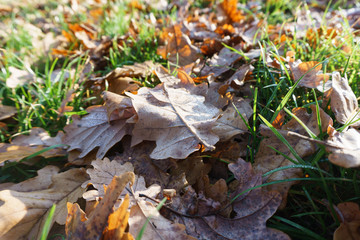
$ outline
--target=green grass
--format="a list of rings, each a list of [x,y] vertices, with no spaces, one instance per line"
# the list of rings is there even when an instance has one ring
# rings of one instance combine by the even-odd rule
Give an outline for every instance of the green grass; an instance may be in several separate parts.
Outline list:
[[[253,76],[255,83],[253,87],[253,115],[247,126],[250,134],[246,161],[253,162],[262,138],[258,131],[259,125],[263,123],[269,126],[275,134],[289,149],[293,153],[294,159],[284,156],[295,163],[295,167],[304,169],[304,177],[298,179],[300,183],[293,186],[289,192],[287,208],[279,211],[268,221],[268,226],[279,229],[290,235],[292,239],[330,239],[334,231],[338,226],[338,220],[332,218],[333,206],[341,202],[350,201],[360,202],[359,170],[341,168],[330,163],[323,145],[319,145],[314,155],[302,159],[280,133],[269,124],[276,118],[278,112],[284,109],[287,113],[286,121],[294,118],[290,111],[296,107],[304,107],[308,109],[310,105],[315,105],[318,113],[324,94],[315,90],[298,87],[293,81],[283,62],[281,69],[275,69],[268,66],[261,57],[254,64]],[[14,106],[19,110],[14,121],[9,122],[7,130],[0,131],[1,142],[7,142],[16,135],[26,133],[33,127],[43,127],[53,136],[68,124],[72,114],[85,114],[85,108],[96,103],[102,104],[99,96],[94,96],[93,90],[80,83],[80,73],[90,53],[88,52],[74,58],[67,57],[39,56],[34,52],[30,34],[15,23],[16,14],[2,15],[1,20],[7,20],[11,33],[0,41],[4,49],[0,63],[0,99],[3,104]],[[176,7],[170,12],[162,12],[155,9],[140,11],[129,8],[128,4],[121,1],[115,1],[103,6],[103,10],[109,10],[99,21],[99,40],[102,36],[114,39],[108,55],[104,56],[105,65],[92,75],[103,76],[114,68],[150,60],[167,65],[166,61],[156,54],[158,43],[157,33],[154,24],[149,24],[148,13],[150,12],[165,22],[169,19],[176,20]],[[288,51],[296,51],[296,58],[305,61],[314,60],[323,63],[323,70],[328,73],[339,71],[342,76],[347,75],[350,85],[356,96],[360,96],[360,76],[358,72],[360,65],[360,48],[351,32],[347,19],[343,19],[342,31],[336,33],[343,40],[335,44],[332,38],[336,32],[325,34],[329,28],[324,18],[320,30],[314,29],[311,37],[297,38],[297,33],[288,34],[282,27],[278,38],[283,34],[289,37],[285,42],[275,44],[270,40],[270,36],[264,35],[260,45],[264,52],[279,60]],[[66,157],[45,159],[34,165],[24,164],[28,159],[18,163],[6,163],[0,170],[0,182],[19,182],[37,175],[36,171],[49,164],[65,165]],[[294,21],[296,9],[307,9],[311,7],[302,3],[281,1],[268,1],[261,6],[264,18],[268,25]],[[5,81],[9,76],[9,66],[25,70],[28,56],[35,60],[31,70],[42,81],[11,89],[6,86]],[[21,8],[20,16],[27,21],[35,23],[32,19],[27,19],[30,15],[46,17],[44,12],[30,6]],[[139,33],[136,38],[129,36],[120,45],[115,38],[126,36],[132,19],[136,21]],[[60,117],[58,111],[69,92],[74,90],[74,98],[67,104],[74,109]],[[51,16],[51,21],[62,30],[69,30],[61,14],[58,18]],[[90,16],[79,13],[71,16],[70,23],[85,22]],[[317,136],[301,123],[312,139],[324,140],[327,136],[325,132]],[[325,7],[326,11],[344,7],[345,1],[338,1]],[[57,8],[56,0],[43,6],[46,12]],[[51,82],[51,73],[58,68],[61,72],[56,82]],[[192,7],[207,7],[211,1],[196,1]],[[283,167],[267,172],[264,176],[287,169]],[[334,127],[338,129],[343,126],[334,120]],[[75,74],[67,79],[65,73],[71,71]],[[329,109],[324,110],[335,120],[334,115]],[[352,51],[348,52],[342,50],[346,45]],[[266,183],[262,186],[274,184],[282,181]],[[152,85],[144,83],[147,87]]]

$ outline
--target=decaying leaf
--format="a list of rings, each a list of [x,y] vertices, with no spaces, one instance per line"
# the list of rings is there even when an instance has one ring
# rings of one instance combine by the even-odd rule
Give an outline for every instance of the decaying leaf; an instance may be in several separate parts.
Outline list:
[[[360,118],[360,110],[358,106],[358,101],[354,93],[350,87],[347,78],[342,78],[339,72],[334,72],[332,75],[332,91],[330,96],[331,100],[331,108],[335,115],[337,121],[343,124],[353,123],[349,125],[355,127],[360,127],[360,121],[358,121]]]
[[[106,80],[109,85],[108,91],[119,94],[121,94],[125,91],[131,91],[129,92],[135,91],[141,86],[140,82],[134,80],[133,78],[142,78],[144,79],[152,74],[153,70],[159,65],[153,63],[152,61],[146,61],[143,63],[136,63],[133,65],[126,65],[120,68],[115,69],[109,73],[105,77],[99,78],[101,79],[96,78],[97,81],[102,80],[100,81]]]
[[[322,92],[324,92],[328,90],[331,86],[325,85],[329,78],[329,75],[323,73],[322,70],[322,64],[318,64],[320,63],[316,61],[303,62],[299,61],[294,61],[296,62],[289,62],[290,67],[295,81],[299,80],[302,76],[302,78],[299,83],[299,87],[300,86],[311,88],[315,88]]]
[[[58,134],[54,137],[50,137],[50,135],[44,129],[37,127],[35,127],[30,130],[30,134],[28,135],[21,135],[14,138],[11,142],[12,144],[22,146],[51,146],[55,145],[63,143],[62,142],[63,132],[58,132]]]
[[[165,46],[159,46],[156,52],[165,59],[167,59],[173,63],[181,66],[185,66],[189,64],[193,64],[197,59],[201,58],[201,53],[198,48],[191,44],[189,37],[181,32],[181,25],[175,25],[168,28],[162,33],[162,40],[165,44]]]
[[[25,84],[33,82],[35,79],[35,78],[34,74],[29,72],[25,70],[21,70],[14,67],[9,67],[9,71],[11,74],[8,79],[7,77],[6,83],[7,87],[12,88],[16,88],[16,87],[25,85]]]
[[[338,227],[334,233],[334,240],[353,240],[360,239],[360,234],[359,230],[360,226],[360,213],[359,206],[357,203],[351,202],[345,202],[337,205],[337,209],[338,208],[340,212],[338,213],[341,221],[340,226]]]
[[[109,215],[108,220],[108,225],[106,229],[104,230],[103,235],[103,239],[106,240],[114,240],[112,239],[121,240],[129,240],[134,239],[132,235],[130,233],[126,232],[125,231],[127,227],[130,213],[127,210],[129,206],[129,195],[126,195],[123,202],[119,208],[114,212]]]
[[[0,239],[39,239],[43,225],[46,219],[48,211],[54,203],[57,205],[52,223],[65,224],[66,214],[66,202],[74,202],[82,195],[84,191],[81,187],[82,183],[87,180],[87,175],[83,169],[72,169],[61,173],[55,174],[59,170],[48,166],[46,171],[44,170],[38,172],[39,176],[28,180],[24,183],[16,184],[5,190],[0,191],[0,199],[3,203],[0,207]],[[44,180],[51,180],[47,184],[41,183],[39,187],[35,185]]]
[[[266,221],[274,214],[281,202],[281,195],[276,192],[266,192],[258,188],[248,191],[246,190],[262,183],[260,174],[254,174],[250,163],[248,163],[241,159],[238,159],[237,163],[230,164],[229,168],[239,183],[237,190],[230,195],[231,199],[237,197],[231,206],[236,215],[232,218],[223,217],[219,213],[227,209],[221,209],[218,203],[197,194],[189,187],[183,196],[174,198],[171,207],[181,214],[178,215],[170,215],[175,219],[186,226],[186,232],[193,237],[204,239],[247,239],[251,240],[260,239],[290,239],[287,235],[277,230],[266,227]],[[198,216],[187,217],[189,214]]]
[[[167,159],[166,161],[160,160],[151,159],[149,155],[154,149],[156,144],[153,142],[146,141],[139,144],[133,147],[130,147],[130,141],[124,141],[126,144],[123,145],[124,151],[120,156],[115,157],[114,161],[124,164],[128,162],[134,166],[134,173],[144,177],[146,184],[146,186],[150,186],[154,184],[160,185],[162,189],[166,189],[171,188],[178,190],[182,189],[186,185],[188,184],[184,174],[180,173],[179,175],[175,174],[170,174],[168,173],[171,169],[176,167],[177,163],[172,159]]]
[[[13,116],[17,113],[17,109],[15,107],[9,106],[4,105],[0,104],[0,120],[3,120],[9,118]]]
[[[193,240],[196,239],[186,234],[184,225],[172,222],[160,215],[157,209],[149,202],[142,200],[138,200],[137,204],[132,207],[130,213],[129,223],[130,227],[129,231],[133,236],[137,236],[140,231],[144,225],[147,221],[148,218],[149,220],[141,239],[145,240],[162,239],[184,239]]]
[[[246,133],[248,129],[246,125],[248,119],[253,113],[252,109],[248,102],[241,98],[233,100],[233,103],[230,103],[226,110],[221,112],[220,116],[215,125],[212,129],[215,134],[218,135],[221,141],[226,141],[238,134]],[[243,120],[239,114],[239,113],[243,116]],[[245,124],[244,119],[246,122]]]
[[[3,163],[5,161],[18,161],[24,158],[43,150],[47,147],[55,145],[62,143],[61,138],[64,134],[61,132],[59,132],[56,137],[50,137],[48,133],[44,129],[35,127],[30,130],[30,135],[21,135],[14,138],[11,142],[11,144],[2,143],[5,152],[0,150],[0,163]],[[66,152],[63,148],[59,147],[41,153],[36,156],[47,158],[67,155]]]
[[[350,128],[342,132],[338,132],[334,130],[330,131],[328,141],[335,147],[327,146],[326,149],[330,153],[328,157],[331,162],[342,167],[349,168],[360,167],[360,132],[354,128]]]
[[[123,138],[123,136],[131,131],[131,127],[126,122],[130,115],[124,113],[125,109],[119,109],[123,111],[114,112],[108,119],[107,108],[103,106],[93,106],[87,109],[89,114],[82,118],[75,116],[72,124],[68,125],[64,128],[66,134],[64,138],[64,143],[70,145],[69,151],[77,149],[81,151],[80,158],[85,156],[99,146],[96,156],[98,158],[103,158],[109,149]]]
[[[105,160],[97,159],[92,162],[94,169],[88,169],[87,172],[90,176],[90,180],[82,184],[83,189],[90,183],[98,190],[91,190],[84,193],[83,198],[87,200],[94,200],[99,197],[103,197],[105,193],[103,187],[105,185],[109,185],[113,178],[117,176],[121,175],[127,172],[133,172],[134,168],[131,163],[126,163],[122,165],[116,161],[111,161],[107,158],[103,159]],[[154,197],[161,191],[160,186],[154,184],[148,188],[146,188],[144,178],[135,176],[135,178],[132,183],[132,187],[137,194],[145,194],[149,196]],[[121,195],[120,198],[125,197]],[[131,204],[133,206],[133,200]]]
[[[92,240],[99,239],[105,230],[105,234],[110,234],[109,229],[105,227],[114,227],[108,223],[109,215],[113,214],[113,207],[122,191],[123,191],[126,185],[130,182],[130,184],[134,183],[135,175],[131,172],[127,172],[119,176],[114,176],[106,190],[105,196],[103,198],[88,218],[86,217],[84,212],[82,211],[77,203],[73,204],[69,203],[67,204],[68,212],[69,212],[66,221],[66,225],[65,229],[66,231],[67,239],[73,239],[77,240],[86,239]],[[121,224],[127,224],[126,222]],[[127,210],[127,206],[125,210]],[[125,208],[124,206],[121,207]]]
[[[164,159],[169,158],[182,159],[186,158],[189,154],[198,150],[198,144],[200,143],[204,145],[206,149],[214,149],[214,144],[218,141],[218,137],[214,134],[210,130],[214,124],[218,113],[218,109],[205,103],[205,98],[202,96],[191,94],[183,88],[175,89],[168,87],[163,83],[152,89],[146,88],[141,88],[137,95],[126,93],[132,98],[132,102],[138,116],[138,120],[132,133],[132,145],[135,145],[144,140],[156,141],[156,147],[149,157],[156,159]]]
[[[272,147],[284,154],[297,161],[285,144],[284,144],[267,128],[262,125],[261,130],[261,135],[269,137],[262,140],[258,151],[255,157],[254,168],[256,172],[263,174],[271,170],[281,167],[293,165],[295,164],[283,156],[277,153],[268,147]],[[320,131],[317,121],[316,107],[312,104],[312,113],[308,114],[305,108],[295,108],[293,112],[315,135],[319,135]],[[287,136],[286,139],[298,154],[301,157],[309,156],[316,151],[316,145],[306,140],[290,136]],[[269,182],[291,178],[302,177],[302,170],[298,168],[291,168],[284,170],[275,172],[267,177],[266,181]],[[281,208],[285,207],[286,203],[287,192],[294,183],[295,182],[286,182],[267,186],[267,189],[273,190],[277,190],[283,195],[283,201]],[[303,135],[307,135],[305,130],[296,119],[291,119],[288,123],[282,126],[280,130],[292,131]],[[332,119],[320,108],[320,117],[322,132],[326,132],[329,125],[332,126]]]

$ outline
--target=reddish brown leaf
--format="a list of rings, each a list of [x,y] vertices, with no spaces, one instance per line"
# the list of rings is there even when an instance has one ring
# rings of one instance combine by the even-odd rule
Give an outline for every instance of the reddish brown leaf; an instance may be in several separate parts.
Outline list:
[[[108,219],[110,214],[113,213],[113,207],[117,200],[120,194],[128,183],[133,184],[135,176],[133,172],[127,172],[119,176],[115,176],[107,188],[106,193],[104,197],[96,207],[90,216],[86,219],[85,213],[82,211],[77,203],[74,204],[68,203],[68,211],[69,213],[66,220],[66,225],[65,227],[67,238],[76,240],[85,239],[93,240],[98,239],[102,234],[108,224]]]
[[[323,92],[327,91],[330,87],[330,86],[324,84],[329,80],[329,75],[323,73],[321,69],[322,69],[322,64],[318,64],[320,63],[316,61],[303,62],[299,61],[301,62],[296,61],[298,62],[290,62],[289,64],[295,81],[299,80],[302,76],[302,78],[299,83],[299,87],[300,86],[311,88],[315,88]]]
[[[159,46],[156,52],[165,59],[167,59],[173,63],[178,65],[183,66],[194,63],[197,59],[201,58],[200,50],[196,47],[191,44],[189,37],[182,33],[180,25],[175,25],[168,28],[162,33],[162,39],[166,46]]]

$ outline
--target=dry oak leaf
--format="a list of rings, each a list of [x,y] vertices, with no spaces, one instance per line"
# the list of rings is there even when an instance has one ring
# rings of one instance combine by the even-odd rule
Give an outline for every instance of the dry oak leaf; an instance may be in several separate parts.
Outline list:
[[[112,224],[110,226],[108,221],[110,216],[112,219],[113,208],[119,196],[124,189],[126,185],[130,182],[130,186],[134,181],[135,177],[134,173],[130,172],[126,172],[119,176],[114,176],[110,183],[106,189],[105,195],[87,219],[84,212],[82,211],[77,203],[73,204],[69,203],[67,205],[68,211],[68,215],[66,221],[65,232],[66,230],[67,239],[78,240],[84,240],[82,239],[93,240],[100,239],[100,238],[105,230],[105,235],[110,234],[109,230],[113,231]],[[126,237],[132,237],[125,233],[124,239],[129,239]],[[125,209],[125,205],[119,208],[124,208],[126,212],[127,206]],[[124,234],[121,235],[121,229],[118,229],[120,235],[123,236]],[[127,195],[124,202],[129,200]],[[123,222],[126,226],[121,228],[123,229],[126,227],[127,223]],[[126,217],[123,219],[126,220]]]
[[[284,144],[274,135],[270,129],[262,125],[260,131],[263,136],[269,137],[262,140],[258,151],[255,157],[254,167],[255,172],[263,174],[271,170],[281,167],[293,165],[295,164],[268,147],[272,146],[274,148],[293,159],[295,158],[285,144]],[[317,120],[316,107],[311,104],[312,113],[308,114],[306,108],[294,108],[293,113],[317,136],[320,132]],[[316,145],[306,140],[291,136],[284,136],[300,157],[305,157],[313,154],[316,150]],[[292,168],[275,172],[266,178],[267,182],[292,178],[302,177],[302,170],[299,168]],[[272,185],[265,187],[270,190],[277,190],[282,194],[283,202],[280,208],[284,208],[286,204],[286,199],[288,191],[295,182],[285,182]],[[306,132],[296,119],[291,119],[289,122],[282,126],[279,132],[286,131],[292,131],[302,135],[307,135]],[[332,125],[332,119],[320,108],[320,117],[322,132],[326,132],[328,127]]]
[[[63,133],[59,131],[56,137],[50,137],[48,133],[44,129],[35,127],[30,130],[30,135],[21,135],[14,138],[11,142],[11,144],[1,143],[2,146],[0,150],[0,164],[5,161],[19,161],[24,158],[36,153],[42,150],[46,147],[60,144],[62,143],[61,138],[63,135]],[[60,147],[51,149],[42,153],[37,155],[46,158],[66,155],[66,151]]]
[[[119,94],[121,94],[125,91],[131,91],[129,92],[135,91],[141,86],[140,82],[133,80],[133,78],[145,78],[151,75],[153,71],[158,65],[153,63],[152,61],[146,61],[142,63],[136,63],[133,65],[126,65],[120,68],[116,68],[105,76],[100,78],[93,79],[97,81],[102,80],[100,81],[106,80],[109,84],[108,91]]]
[[[34,74],[29,72],[26,70],[21,70],[14,67],[9,67],[10,76],[6,80],[6,86],[10,88],[16,88],[16,87],[25,85],[25,84],[33,82],[35,79],[35,78]]]
[[[126,232],[125,231],[128,225],[128,221],[130,213],[131,212],[127,211],[129,206],[129,195],[127,194],[124,199],[124,200],[119,208],[108,216],[108,225],[106,229],[104,230],[103,235],[103,240],[129,240],[134,239],[132,235],[130,233]]]
[[[10,106],[8,106],[0,104],[0,120],[3,120],[9,118],[13,116],[17,113],[17,111],[16,107]]]
[[[159,46],[157,50],[157,54],[161,55],[164,59],[168,59],[169,61],[174,63],[180,66],[184,66],[192,64],[202,57],[200,49],[192,45],[191,41],[188,36],[182,33],[180,25],[175,25],[166,29],[165,29],[161,36],[162,41],[164,42],[165,46]]]
[[[185,224],[187,233],[192,236],[201,239],[240,239],[244,240],[271,239],[290,239],[287,235],[280,231],[266,227],[266,222],[276,211],[281,202],[281,195],[276,191],[269,192],[263,191],[260,187],[249,191],[245,190],[262,184],[261,174],[255,174],[250,164],[239,158],[236,163],[229,164],[229,169],[233,173],[239,184],[235,192],[231,193],[230,198],[231,200],[241,193],[232,204],[232,210],[237,214],[232,218],[225,218],[216,212],[220,209],[215,203],[211,203],[210,199],[205,199],[193,191],[186,191],[184,195],[173,200],[171,207],[184,215],[184,216],[173,215],[178,222]],[[185,216],[189,214],[204,215],[213,212],[218,214],[215,215],[191,218]]]
[[[348,124],[351,122],[350,126],[355,127],[360,127],[360,121],[358,121],[360,118],[360,110],[358,106],[358,101],[354,93],[350,87],[348,81],[346,77],[342,78],[339,72],[334,72],[332,75],[332,91],[330,95],[331,101],[331,108],[335,115],[337,121],[343,124]]]
[[[186,234],[184,225],[176,223],[174,223],[160,215],[160,214],[156,208],[152,203],[139,199],[136,205],[132,206],[130,211],[129,226],[130,226],[129,231],[133,236],[137,236],[146,222],[147,226],[141,239],[146,240],[160,239],[164,239],[173,240],[171,239],[180,240],[194,240],[196,239]]]
[[[93,106],[86,109],[89,114],[80,119],[78,116],[74,116],[74,120],[72,124],[66,126],[64,129],[66,133],[63,142],[71,147],[69,147],[68,151],[75,150],[81,150],[80,158],[84,157],[96,148],[98,148],[96,156],[98,158],[104,157],[108,150],[123,138],[127,134],[131,131],[131,125],[127,124],[128,114],[123,114],[123,110],[119,115],[114,110],[108,119],[107,107],[103,106]]]
[[[104,160],[99,159],[95,160],[91,163],[94,168],[92,169],[88,169],[87,172],[90,176],[90,180],[82,184],[83,189],[90,183],[98,190],[91,190],[84,193],[83,198],[87,200],[94,200],[99,197],[103,197],[105,193],[103,186],[110,184],[111,180],[116,176],[118,176],[126,172],[133,172],[134,168],[131,163],[128,162],[122,165],[116,161],[111,161],[107,158],[102,159]],[[145,194],[151,197],[155,197],[161,190],[160,186],[155,184],[150,186],[149,188],[146,188],[144,178],[135,176],[135,179],[132,184],[132,187],[135,193],[140,193]],[[120,196],[120,198],[124,197],[125,193]],[[134,204],[133,200],[130,205]]]
[[[221,111],[220,116],[216,122],[216,123],[212,130],[215,134],[219,136],[220,141],[226,141],[232,138],[233,136],[244,133],[248,131],[246,124],[248,122],[248,118],[253,114],[253,110],[248,102],[241,98],[236,98],[233,102],[229,104],[225,111]],[[244,119],[243,120],[239,114],[240,113]],[[246,121],[245,124],[244,120]]]
[[[38,171],[39,176],[28,180],[24,183],[15,184],[8,189],[0,191],[0,201],[3,203],[0,207],[0,239],[39,239],[41,234],[42,228],[46,220],[48,211],[54,203],[57,205],[52,223],[65,224],[66,216],[66,203],[75,201],[82,195],[84,191],[81,187],[82,183],[87,180],[87,175],[83,169],[73,169],[57,174],[58,169],[49,168],[49,165],[46,170]],[[51,180],[46,184],[42,183],[39,187],[35,185],[41,180]]]
[[[0,164],[1,166],[3,162],[8,161],[17,161],[15,162],[22,160],[22,159],[45,149],[45,147],[43,146],[22,146],[10,144],[2,143],[2,148],[7,149],[4,151],[0,150]],[[37,155],[36,157],[42,157],[46,158],[62,156],[66,155],[66,151],[64,149],[60,148],[55,148],[50,150],[49,150]]]
[[[335,230],[333,239],[336,240],[355,240],[360,239],[360,231],[359,233],[360,225],[360,211],[359,206],[357,203],[351,202],[345,202],[337,205],[337,207],[339,210],[338,214],[340,215],[341,222],[339,227]]]
[[[332,163],[342,167],[349,168],[360,167],[360,132],[354,128],[350,128],[342,132],[338,132],[333,129],[329,133],[329,137],[327,141],[332,145],[336,146],[327,146],[326,151],[330,152],[328,158]]]
[[[320,91],[324,92],[330,89],[331,85],[330,86],[331,82],[328,82],[329,78],[329,75],[323,73],[321,69],[322,69],[322,64],[320,64],[316,61],[302,62],[300,60],[293,62],[289,62],[290,68],[293,75],[294,81],[297,81],[302,77],[298,85],[304,87],[311,88],[315,88]]]
[[[156,146],[155,142],[151,141],[145,141],[133,147],[130,147],[130,140],[124,138],[123,141],[125,144],[123,145],[124,151],[120,156],[115,157],[113,161],[116,161],[124,165],[127,162],[131,163],[134,167],[134,174],[140,175],[144,177],[146,184],[146,186],[150,186],[154,184],[160,185],[162,189],[168,189],[170,188],[175,189],[178,191],[188,184],[188,183],[183,172],[178,175],[173,175],[168,173],[171,169],[176,167],[177,165],[176,161],[172,159],[167,159],[166,161],[160,160],[151,159],[149,155]]]
[[[240,23],[240,21],[245,19],[245,16],[238,10],[237,5],[238,0],[224,0],[220,5],[221,8],[227,18],[229,23]]]
[[[205,102],[205,97],[197,95],[191,94],[183,88],[175,89],[168,87],[165,82],[152,89],[146,88],[141,88],[136,95],[128,93],[126,94],[132,98],[132,102],[138,116],[138,121],[135,125],[132,135],[132,146],[136,145],[144,140],[156,141],[156,147],[149,156],[154,159],[164,159],[168,158],[183,159],[193,152],[197,151],[200,142],[207,149],[214,149],[214,144],[220,139],[210,131],[216,120],[218,109],[211,105]]]
[[[55,137],[51,137],[48,133],[47,131],[42,128],[36,127],[35,127],[30,130],[30,134],[28,135],[21,135],[14,138],[11,142],[13,144],[21,146],[36,146],[40,145],[45,146],[51,146],[55,145],[62,144],[62,142],[63,132],[58,132],[56,136]]]

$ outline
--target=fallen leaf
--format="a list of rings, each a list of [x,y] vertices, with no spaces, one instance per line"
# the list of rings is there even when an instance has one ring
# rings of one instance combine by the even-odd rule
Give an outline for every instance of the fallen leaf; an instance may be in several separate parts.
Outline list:
[[[189,188],[181,197],[179,196],[172,200],[173,204],[169,206],[181,214],[173,215],[171,216],[186,226],[186,232],[193,237],[204,239],[247,239],[251,240],[260,239],[290,239],[287,235],[280,231],[266,227],[266,222],[276,211],[281,202],[281,195],[277,192],[266,192],[259,188],[254,189],[250,191],[245,190],[262,184],[261,174],[255,174],[250,164],[239,158],[236,163],[228,165],[230,170],[239,183],[235,192],[231,193],[230,199],[234,199],[240,193],[242,194],[236,198],[232,204],[232,208],[235,216],[231,218],[222,217],[219,213],[227,209],[221,209],[219,205],[209,199],[202,197]],[[196,216],[190,217],[186,217],[190,214]]]
[[[87,175],[83,169],[73,169],[57,174],[54,170],[47,167],[48,170],[39,171],[39,176],[32,179],[27,180],[27,182],[20,185],[16,184],[8,189],[0,191],[0,199],[3,203],[0,207],[0,237],[3,239],[39,239],[43,225],[47,218],[47,213],[53,204],[57,204],[52,223],[65,224],[66,214],[66,202],[75,202],[84,192],[80,185],[87,179]],[[46,184],[42,183],[39,187],[33,184],[38,184],[40,180],[50,180],[51,174],[51,181]],[[28,187],[19,189],[21,187]]]
[[[225,15],[228,19],[228,22],[231,23],[238,23],[242,20],[245,19],[245,15],[244,17],[241,12],[238,10],[237,5],[238,0],[224,0],[220,5],[221,9],[224,11]]]
[[[87,200],[94,200],[99,197],[103,197],[105,194],[103,187],[103,185],[109,185],[114,176],[119,176],[126,172],[133,172],[134,168],[131,163],[126,163],[122,165],[116,161],[111,161],[107,158],[102,159],[104,160],[99,159],[95,160],[91,163],[94,168],[92,169],[88,169],[87,172],[90,176],[90,180],[81,184],[84,189],[90,183],[98,190],[91,190],[84,193],[83,198]],[[134,180],[132,183],[132,187],[137,194],[145,194],[149,196],[154,197],[159,193],[161,189],[159,185],[153,185],[146,189],[144,178],[135,176]],[[120,195],[120,199],[124,197],[125,193],[122,195]],[[130,205],[131,206],[135,203],[132,201]]]
[[[350,128],[342,132],[338,132],[334,129],[329,133],[329,137],[327,141],[335,146],[327,146],[326,151],[330,153],[328,158],[332,163],[342,167],[349,168],[360,167],[360,132],[354,128]]]
[[[272,132],[270,129],[261,125],[260,133],[264,136],[270,137],[262,140],[258,151],[255,157],[254,167],[255,172],[263,174],[271,170],[281,167],[294,165],[294,163],[290,161],[270,148],[268,147],[272,147],[289,157],[297,161],[286,145],[281,142]],[[317,121],[316,107],[311,104],[312,113],[308,114],[305,108],[295,108],[293,112],[315,135],[319,135],[320,131]],[[301,157],[306,157],[316,152],[316,145],[304,139],[297,138],[293,136],[285,136],[285,138],[298,154]],[[291,168],[284,170],[275,172],[266,178],[266,182],[270,182],[285,179],[302,177],[302,170],[299,168]],[[277,190],[282,194],[283,200],[281,208],[284,208],[286,204],[287,193],[290,188],[296,182],[285,182],[267,186],[266,188],[270,190]],[[280,130],[292,131],[302,135],[307,135],[307,133],[302,126],[298,123],[296,119],[291,119],[289,122],[282,126]],[[332,119],[321,109],[319,109],[322,132],[326,132],[329,125],[332,126]]]
[[[21,70],[14,67],[9,67],[10,76],[6,79],[6,86],[13,89],[19,86],[23,86],[28,83],[33,83],[31,82],[35,81],[35,77],[33,73],[31,73],[25,70]]]
[[[237,98],[231,103],[229,105],[225,111],[221,111],[220,116],[216,122],[216,123],[212,130],[215,134],[219,136],[220,141],[226,141],[230,139],[235,135],[244,133],[248,131],[247,125],[249,117],[253,114],[253,110],[248,102],[241,98]],[[243,120],[239,114],[240,113],[244,119]],[[245,124],[244,120],[247,122]]]
[[[129,198],[128,193],[125,197],[123,202],[119,208],[114,212],[109,215],[108,220],[108,225],[106,229],[104,230],[103,235],[103,239],[106,240],[118,239],[119,240],[129,240],[134,239],[132,235],[130,233],[126,232],[125,231],[128,225],[128,221],[130,213],[127,210],[129,206]]]
[[[4,144],[6,147],[6,151],[2,152],[0,152],[0,165],[5,161],[17,162],[23,159],[24,158],[36,153],[45,149],[45,147],[41,146],[21,146],[9,144]],[[66,155],[66,151],[64,149],[60,148],[56,148],[41,153],[36,155],[42,157],[46,158],[62,156]]]
[[[64,129],[66,133],[63,142],[70,146],[68,151],[79,149],[81,153],[78,158],[82,158],[98,147],[96,157],[100,158],[104,157],[108,150],[123,138],[128,133],[131,131],[131,127],[128,126],[126,122],[128,115],[119,115],[114,112],[108,119],[107,108],[103,106],[93,106],[86,109],[89,114],[80,119],[78,116],[74,116],[74,120],[72,124],[66,126]],[[124,109],[119,109],[125,111]]]
[[[165,46],[159,46],[156,52],[164,58],[162,59],[166,59],[171,62],[180,66],[184,66],[193,63],[201,57],[201,52],[198,48],[191,44],[191,42],[188,36],[182,33],[180,25],[175,25],[166,29],[165,29],[161,36],[162,40],[165,44]]]
[[[17,113],[17,111],[16,107],[8,106],[0,104],[0,120],[3,120],[9,118],[13,116]]]
[[[103,198],[89,217],[90,218],[86,218],[85,213],[82,211],[77,203],[74,204],[70,203],[67,204],[68,212],[65,229],[66,231],[67,239],[87,239],[92,240],[99,239],[104,231],[105,229],[105,235],[107,230],[105,228],[109,225],[108,221],[109,217],[113,212],[113,208],[119,196],[124,189],[126,185],[130,182],[130,186],[134,181],[135,175],[131,172],[127,172],[119,176],[114,176],[107,188],[106,193]]]
[[[170,171],[177,166],[176,161],[172,159],[167,159],[166,161],[160,160],[151,159],[149,156],[151,152],[152,152],[156,145],[154,142],[145,141],[133,147],[130,147],[130,141],[124,141],[126,144],[123,145],[124,151],[120,156],[115,157],[113,161],[116,161],[122,164],[129,162],[134,166],[134,170],[135,174],[143,176],[146,182],[146,186],[150,186],[154,184],[160,185],[162,189],[166,189],[171,188],[178,190],[182,189],[188,183],[183,172],[176,174],[169,174]]]
[[[126,94],[131,97],[133,105],[138,115],[138,120],[132,133],[132,144],[133,146],[145,140],[156,141],[156,147],[149,156],[154,159],[164,159],[168,158],[183,159],[193,152],[198,150],[197,146],[200,143],[204,145],[206,149],[214,149],[214,144],[218,141],[218,137],[210,131],[216,120],[218,109],[205,103],[205,97],[197,95],[191,94],[184,89],[174,89],[169,87],[163,83],[152,89],[146,88],[141,88],[136,95],[128,93]]]
[[[322,64],[318,64],[320,63],[316,61],[303,62],[299,61],[294,61],[296,62],[289,62],[290,68],[294,78],[294,81],[297,81],[302,77],[298,85],[301,86],[311,88],[315,88],[322,92],[324,92],[328,90],[331,86],[332,85],[326,84],[329,79],[329,75],[323,73],[322,70]]]
[[[341,217],[342,222],[341,222],[339,227],[335,230],[333,239],[336,240],[353,240],[360,239],[360,234],[359,230],[360,226],[360,213],[359,206],[357,203],[351,202],[345,202],[337,205],[337,207],[340,211]]]
[[[50,137],[50,136],[47,131],[42,128],[37,127],[33,127],[30,131],[30,135],[24,135],[16,136],[11,142],[12,144],[22,146],[40,146],[38,145],[47,146],[51,146],[55,145],[62,144],[62,142],[63,132],[58,132],[58,134],[54,137]]]
[[[133,236],[137,236],[140,231],[147,221],[147,225],[141,239],[145,240],[162,239],[189,239],[193,240],[194,238],[186,234],[184,225],[172,222],[160,215],[157,209],[149,202],[142,200],[138,200],[137,204],[133,206],[130,211],[129,225],[130,227],[129,231]]]
[[[334,72],[332,75],[332,91],[330,95],[331,101],[331,110],[334,112],[336,120],[340,123],[344,124],[348,124],[354,127],[360,127],[360,121],[358,121],[360,118],[360,110],[358,106],[358,100],[349,85],[348,81],[346,77],[342,78],[339,72]]]

